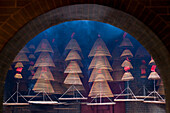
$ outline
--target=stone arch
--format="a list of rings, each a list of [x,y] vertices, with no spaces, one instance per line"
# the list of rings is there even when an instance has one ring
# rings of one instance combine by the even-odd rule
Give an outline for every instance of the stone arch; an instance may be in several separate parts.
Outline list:
[[[63,22],[75,20],[90,20],[97,21],[110,24],[123,30],[127,32],[137,39],[150,53],[156,61],[161,73],[161,75],[164,81],[166,89],[166,95],[170,95],[170,87],[168,87],[170,84],[170,78],[168,78],[167,74],[169,74],[170,70],[168,70],[170,67],[170,56],[169,52],[166,47],[158,37],[155,33],[154,33],[146,26],[141,22],[135,18],[130,15],[118,10],[104,6],[93,4],[78,4],[80,5],[75,5],[67,6],[55,9],[48,12],[37,17],[31,21],[24,25],[25,24],[18,24],[22,26],[23,27],[18,30],[14,36],[10,35],[10,36],[4,34],[4,36],[12,37],[11,39],[7,41],[0,54],[0,60],[1,64],[0,65],[1,75],[2,75],[0,79],[1,84],[5,84],[4,83],[9,66],[14,58],[22,47],[24,47],[26,43],[36,36],[38,34],[48,28],[52,26]],[[170,101],[170,97],[166,96],[167,102],[167,111],[169,111]],[[3,97],[3,88],[2,86],[0,90],[1,94],[1,101]]]

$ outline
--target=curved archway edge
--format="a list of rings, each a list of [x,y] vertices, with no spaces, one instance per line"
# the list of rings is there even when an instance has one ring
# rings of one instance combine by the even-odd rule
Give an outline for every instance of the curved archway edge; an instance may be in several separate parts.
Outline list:
[[[170,74],[170,54],[166,47],[156,35],[146,26],[141,22],[134,17],[121,11],[111,8],[104,6],[92,4],[78,4],[80,5],[75,5],[67,6],[55,9],[37,17],[22,27],[6,44],[2,50],[0,54],[0,69],[1,73],[0,82],[2,84],[4,84],[6,76],[6,74],[10,65],[17,54],[22,47],[24,47],[27,42],[28,42],[38,34],[48,28],[52,26],[63,22],[75,20],[90,20],[97,21],[110,24],[123,30],[127,32],[137,39],[148,51],[152,56],[155,60],[158,66],[165,85],[166,92],[167,112],[168,113],[170,112],[170,97],[167,96],[170,95],[170,78],[168,78],[168,74]],[[3,98],[3,87],[0,88],[1,96],[1,101]],[[1,102],[1,112],[2,110],[2,100]]]

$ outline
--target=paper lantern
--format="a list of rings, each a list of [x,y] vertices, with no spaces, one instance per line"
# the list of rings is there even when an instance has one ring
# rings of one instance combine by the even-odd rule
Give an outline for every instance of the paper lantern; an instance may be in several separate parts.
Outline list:
[[[106,81],[113,81],[113,80],[108,70],[104,69],[93,69],[93,70],[90,77],[88,82],[94,82],[96,78],[98,75],[99,74],[103,74],[105,78]]]
[[[57,94],[63,94],[66,90],[66,88],[62,86],[62,84],[55,81],[51,81],[51,84],[54,90],[54,93]]]
[[[55,65],[49,53],[41,53],[38,58],[34,66],[35,67],[40,67],[44,66],[55,67]]]
[[[32,79],[37,79],[50,80],[54,80],[53,76],[49,68],[50,67],[38,67],[38,68],[34,75]]]
[[[46,91],[44,92],[48,93],[54,93],[54,90],[50,82],[51,81],[46,80],[38,79],[34,86],[34,88],[32,90],[36,92]]]
[[[111,55],[104,42],[101,38],[98,38],[94,44],[89,54],[89,57],[96,56],[110,56],[111,58]]]
[[[107,69],[111,71],[113,71],[112,67],[111,67],[109,62],[107,58],[107,57],[102,56],[104,57],[98,56],[97,56],[93,58],[90,65],[88,69],[94,69],[92,68],[101,69]]]
[[[74,60],[81,60],[81,58],[77,51],[73,50],[71,50],[67,56],[65,60],[65,61]]]
[[[134,79],[134,78],[130,72],[125,72],[121,80],[124,81],[129,81]]]
[[[22,63],[21,62],[17,62],[15,65],[15,68],[22,67],[24,67]]]
[[[70,61],[69,65],[67,67],[64,72],[65,73],[82,73],[82,72],[77,62],[75,61]]]
[[[148,78],[150,80],[159,80],[160,78],[160,77],[157,72],[151,72]]]
[[[76,85],[74,84],[82,85],[82,83],[80,79],[78,74],[76,73],[69,73],[65,79],[64,82],[66,84],[73,84]]]
[[[29,60],[26,54],[24,53],[21,53],[17,54],[17,55],[14,60],[13,62],[29,62]]]
[[[54,53],[54,52],[50,44],[47,39],[42,39],[34,53],[41,52],[47,52]]]
[[[131,43],[130,39],[126,38],[123,38],[123,39],[120,45],[118,46],[121,47],[126,48],[133,47],[132,43]]]
[[[30,53],[30,52],[26,46],[25,47],[21,49],[19,53]]]
[[[129,49],[125,49],[122,53],[120,57],[126,57],[130,58],[134,56],[133,55]]]
[[[34,54],[30,54],[28,58],[33,59],[35,59],[36,58]]]
[[[135,53],[135,57],[143,58],[150,57],[150,55],[147,51],[143,46],[140,46],[137,50],[136,55]]]
[[[16,73],[14,76],[14,78],[18,79],[22,79],[23,78],[21,74],[20,73]]]
[[[79,45],[76,40],[72,38],[67,45],[65,49],[66,50],[74,50],[81,51],[81,49]]]
[[[128,67],[132,69],[133,69],[133,67],[131,63],[127,60],[126,60],[120,65],[123,67]]]

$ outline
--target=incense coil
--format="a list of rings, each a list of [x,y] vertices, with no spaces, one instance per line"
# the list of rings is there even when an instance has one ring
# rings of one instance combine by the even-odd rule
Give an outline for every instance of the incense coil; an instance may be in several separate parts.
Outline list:
[[[35,49],[35,46],[31,44],[31,46],[30,44],[28,48],[31,49]]]
[[[63,94],[65,92],[66,88],[63,87],[62,84],[55,81],[51,81],[51,84],[54,90],[54,93],[57,94]]]
[[[159,80],[160,78],[160,77],[157,72],[151,72],[148,78],[150,80]]]
[[[14,60],[12,61],[15,62],[29,62],[29,60],[26,54],[24,53],[18,53]]]
[[[132,43],[131,43],[130,39],[126,38],[123,38],[123,39],[120,45],[118,46],[120,47],[124,47],[125,48],[129,47],[133,47]]]
[[[77,51],[73,50],[71,50],[67,56],[65,60],[65,61],[74,60],[81,60],[81,58]]]
[[[66,50],[74,50],[81,51],[81,49],[79,45],[76,40],[72,38],[67,45],[65,49]]]
[[[126,60],[120,65],[123,67],[128,67],[132,69],[133,69],[133,67],[131,63],[127,60]]]
[[[101,38],[98,38],[95,42],[88,56],[88,57],[97,56],[110,56],[111,58],[111,55],[104,42]]]
[[[47,52],[54,53],[54,52],[50,44],[47,39],[42,39],[34,53],[41,52]]]
[[[125,72],[121,80],[124,81],[129,81],[134,79],[134,78],[130,72]]]
[[[107,69],[111,71],[113,71],[112,67],[111,67],[109,62],[107,58],[108,57],[105,57],[97,56],[93,58],[88,69],[94,69],[92,68],[101,69]]]
[[[18,62],[16,63],[14,68],[23,67],[24,67],[22,63],[23,62]]]
[[[36,58],[34,54],[30,54],[28,58],[33,59],[35,59]]]
[[[21,49],[19,53],[30,53],[30,52],[26,46],[25,47]]]
[[[34,66],[35,67],[40,67],[44,66],[55,67],[55,65],[49,53],[41,53],[38,58]]]
[[[50,67],[38,67],[38,68],[34,75],[32,79],[37,79],[50,80],[54,80],[53,76],[49,68]]]
[[[34,86],[34,88],[32,90],[36,92],[45,91],[47,93],[54,93],[54,90],[50,82],[51,81],[46,80],[38,79]]]
[[[23,78],[21,74],[17,73],[14,75],[14,78],[21,79]]]
[[[70,62],[64,72],[65,73],[82,73],[82,72],[77,62],[75,61],[70,61]]]
[[[120,57],[125,57],[132,58],[133,56],[133,55],[129,49],[125,49],[122,53]]]
[[[105,78],[105,80],[109,81],[113,81],[113,80],[109,72],[110,71],[103,69],[105,70],[101,69],[93,69],[93,70],[90,77],[88,82],[94,82],[96,78],[98,75],[99,74],[103,74]]]
[[[78,85],[82,85],[82,83],[78,74],[76,73],[69,73],[65,79],[64,82],[66,84],[71,84]]]
[[[150,57],[150,55],[147,51],[143,46],[140,46],[137,50],[136,55],[135,53],[135,57],[143,58],[146,57]]]

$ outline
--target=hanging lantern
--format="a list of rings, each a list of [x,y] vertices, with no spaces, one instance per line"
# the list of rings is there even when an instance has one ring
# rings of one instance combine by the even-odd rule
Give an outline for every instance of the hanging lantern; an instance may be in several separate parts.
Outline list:
[[[64,82],[66,84],[73,84],[76,85],[74,84],[82,85],[82,83],[80,79],[78,74],[76,73],[69,73],[65,79]]]
[[[131,42],[130,39],[126,38],[123,38],[123,39],[120,45],[118,46],[121,47],[126,48],[130,47],[134,47],[133,46]]]
[[[49,68],[50,67],[38,67],[38,68],[34,75],[32,79],[37,79],[50,80],[54,80],[53,76]]]
[[[150,80],[159,80],[160,78],[160,77],[157,72],[151,72],[148,78]]]
[[[54,52],[50,44],[47,39],[42,39],[34,53],[41,52],[47,52],[54,53]]]
[[[21,62],[17,62],[15,65],[15,68],[22,67],[24,67],[22,63]]]
[[[107,58],[107,57],[102,56],[104,57],[98,56],[97,56],[93,58],[90,65],[88,69],[94,69],[92,68],[101,69],[107,69],[111,71],[113,71],[112,67],[111,67],[109,62]]]
[[[34,66],[35,67],[40,67],[44,66],[55,67],[55,65],[52,59],[51,58],[50,54],[48,53],[41,53],[38,58]]]
[[[24,53],[18,53],[13,62],[29,62],[29,60],[26,54]]]
[[[123,67],[128,67],[132,69],[133,69],[133,67],[131,63],[127,60],[126,60],[120,65]]]
[[[63,87],[62,84],[59,83],[55,81],[52,81],[51,83],[54,90],[54,93],[57,94],[63,94],[65,92],[66,88]]]
[[[133,55],[129,49],[125,49],[122,53],[120,57],[126,57],[130,58],[134,56]]]
[[[71,50],[67,56],[65,60],[65,61],[74,60],[81,60],[81,58],[77,51],[73,50]]]
[[[34,88],[32,90],[36,92],[45,91],[47,93],[54,93],[54,90],[50,82],[51,81],[46,80],[38,79],[34,86]]]
[[[14,77],[14,78],[18,79],[22,79],[23,78],[21,74],[20,73],[16,73]]]
[[[69,65],[67,67],[64,72],[65,73],[82,73],[82,72],[77,62],[75,61],[70,61]]]
[[[26,46],[25,47],[21,49],[19,53],[30,53],[30,52]]]
[[[28,58],[33,59],[35,59],[36,58],[34,54],[30,54]]]
[[[105,80],[109,81],[113,81],[113,80],[108,70],[104,69],[93,69],[93,70],[90,77],[88,82],[94,82],[96,78],[98,75],[99,74],[103,74],[105,78]]]
[[[35,49],[35,46],[34,45],[30,45],[29,48],[30,49]]]
[[[130,72],[125,72],[121,80],[124,81],[129,81],[134,79],[134,78]]]
[[[81,49],[79,45],[76,40],[72,38],[69,42],[65,49],[66,50],[74,50],[81,51]]]
[[[135,53],[135,57],[142,58],[150,57],[150,55],[147,51],[143,46],[140,46],[137,50],[136,55]]]
[[[88,57],[97,56],[110,56],[111,58],[111,55],[104,42],[101,38],[98,38],[94,44],[90,52]]]
[[[114,97],[114,96],[106,80],[105,79],[104,75],[102,74],[98,74],[98,75],[93,83],[92,87],[88,96],[91,97],[96,97],[97,95],[101,97]]]

